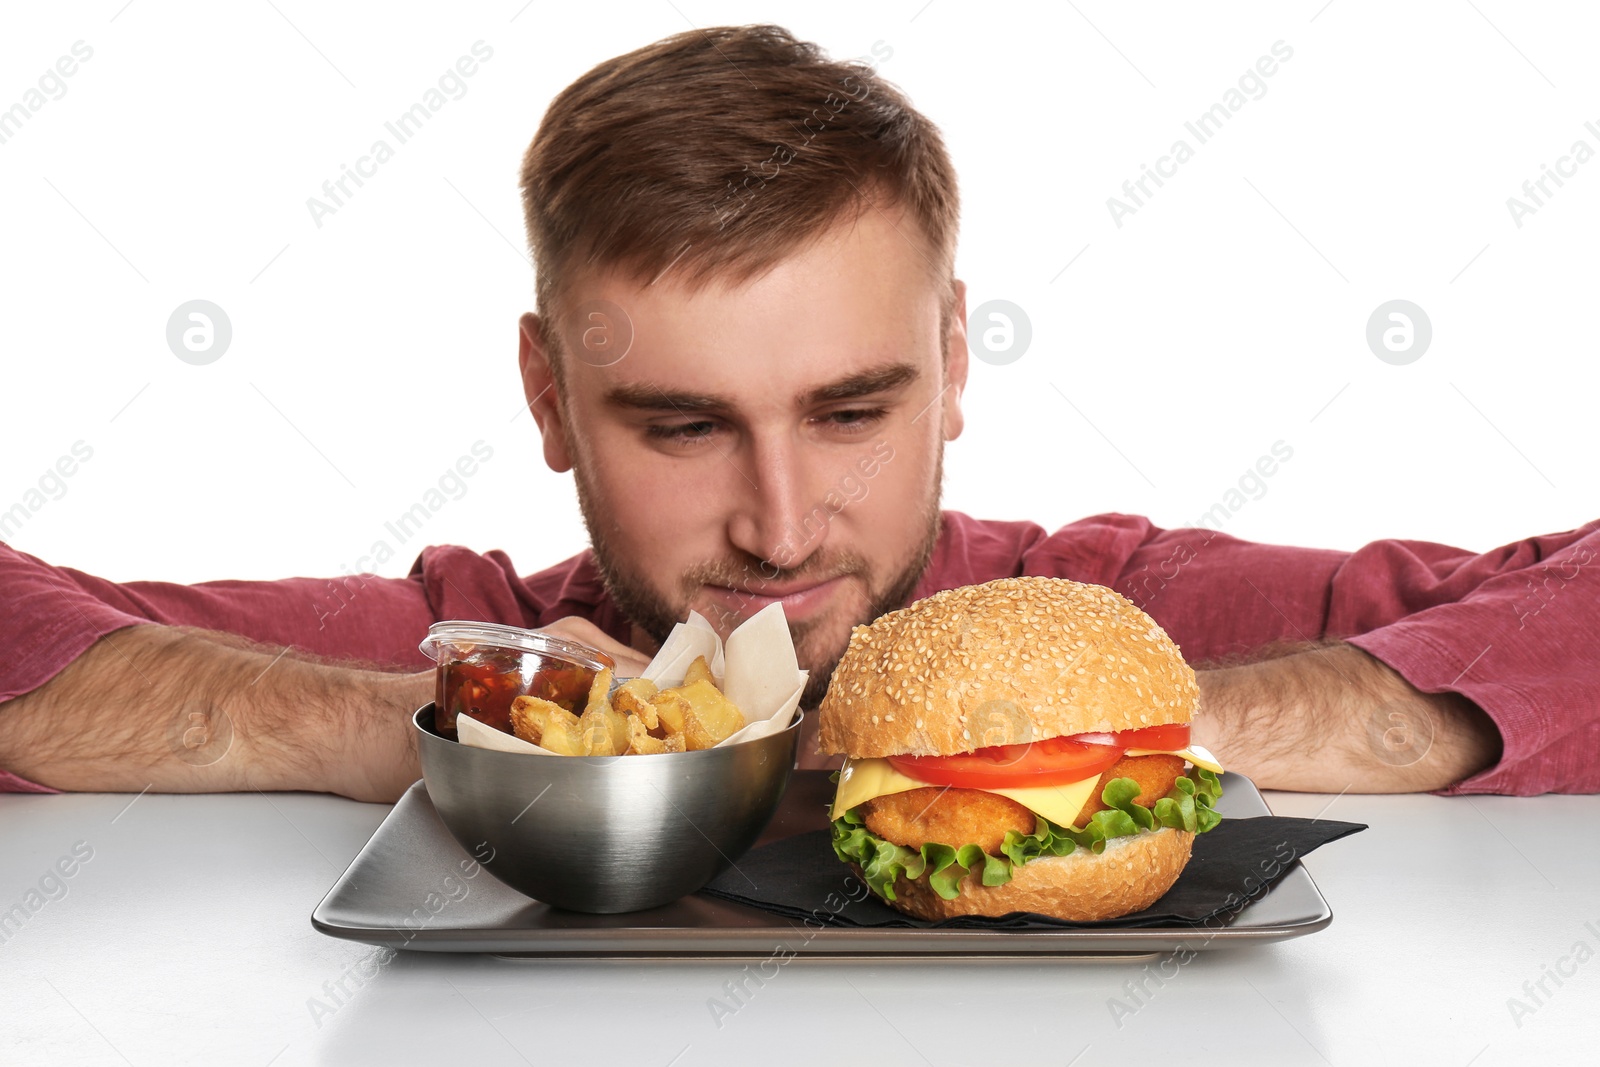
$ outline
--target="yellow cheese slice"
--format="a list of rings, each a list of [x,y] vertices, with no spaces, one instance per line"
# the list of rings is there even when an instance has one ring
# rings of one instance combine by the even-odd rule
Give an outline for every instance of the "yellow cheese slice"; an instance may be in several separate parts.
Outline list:
[[[1013,800],[1060,826],[1069,827],[1076,825],[1079,815],[1092,796],[1100,777],[1096,776],[1074,783],[1024,788],[994,789],[990,791]]]
[[[1127,749],[1125,756],[1139,756],[1163,754],[1176,755],[1199,767],[1221,774],[1224,769],[1214,756],[1206,748],[1192,745],[1184,750],[1172,750]]]
[[[859,759],[847,758],[841,768],[830,819],[836,819],[852,808],[877,797],[921,788],[927,785],[897,771],[883,758],[869,758]]]
[[[901,773],[884,758],[848,759],[842,768],[831,817],[836,819],[852,808],[876,797],[928,787],[927,783]],[[1002,788],[983,790],[1011,799],[1060,826],[1071,827],[1090,798],[1099,779],[1097,775],[1075,783],[1021,788]]]

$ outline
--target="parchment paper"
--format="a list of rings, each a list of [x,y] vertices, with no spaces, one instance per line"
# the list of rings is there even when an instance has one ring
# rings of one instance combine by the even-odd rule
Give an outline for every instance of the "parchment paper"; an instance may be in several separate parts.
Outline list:
[[[665,689],[682,683],[686,670],[697,656],[705,655],[721,691],[742,711],[747,725],[716,746],[735,744],[776,733],[793,724],[809,672],[799,668],[782,605],[775,602],[762,609],[735,629],[724,644],[708,621],[697,612],[690,611],[688,621],[677,623],[641,675]],[[556,754],[463,715],[456,718],[460,743],[497,750],[551,756]]]

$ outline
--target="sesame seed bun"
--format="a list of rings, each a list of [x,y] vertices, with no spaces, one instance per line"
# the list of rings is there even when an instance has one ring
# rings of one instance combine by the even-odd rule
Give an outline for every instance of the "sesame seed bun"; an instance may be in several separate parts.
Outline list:
[[[1190,858],[1194,833],[1166,828],[1108,841],[1101,855],[1082,848],[1068,855],[1039,857],[1013,869],[1010,883],[989,888],[981,884],[981,864],[959,882],[959,895],[951,901],[938,896],[925,877],[911,882],[901,876],[893,887],[897,898],[892,907],[930,922],[968,915],[996,917],[1018,912],[1041,914],[1068,921],[1087,922],[1119,917],[1151,906],[1171,888]]]
[[[947,755],[1071,734],[1120,730],[1191,721],[1199,696],[1194,674],[1164,630],[1133,603],[1107,587],[1053,578],[1020,576],[942,591],[855,629],[819,710],[819,746],[822,752],[864,758],[897,755]]]

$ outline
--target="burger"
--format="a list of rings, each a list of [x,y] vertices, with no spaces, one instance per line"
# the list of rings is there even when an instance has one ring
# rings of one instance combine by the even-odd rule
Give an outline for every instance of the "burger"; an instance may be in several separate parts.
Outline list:
[[[928,920],[1028,912],[1076,922],[1109,919],[1147,908],[1171,888],[1190,858],[1193,837],[1218,825],[1219,763],[1189,738],[1199,696],[1194,674],[1164,630],[1129,600],[1103,586],[1045,577],[1019,577],[945,590],[855,629],[819,710],[819,745],[824,752],[845,755],[831,812],[833,849],[878,897],[903,912]]]

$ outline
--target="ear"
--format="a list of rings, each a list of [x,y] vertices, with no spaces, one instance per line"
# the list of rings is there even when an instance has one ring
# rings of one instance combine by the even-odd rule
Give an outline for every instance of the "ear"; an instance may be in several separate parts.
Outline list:
[[[942,404],[944,440],[955,440],[964,429],[964,418],[960,405],[968,374],[969,354],[966,326],[966,287],[963,281],[954,279],[952,285],[950,320],[947,327],[946,389]]]
[[[565,423],[558,396],[554,372],[541,337],[539,316],[527,312],[519,319],[519,367],[527,405],[537,424],[542,437],[544,458],[549,468],[559,474],[573,468]]]

